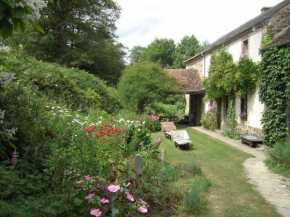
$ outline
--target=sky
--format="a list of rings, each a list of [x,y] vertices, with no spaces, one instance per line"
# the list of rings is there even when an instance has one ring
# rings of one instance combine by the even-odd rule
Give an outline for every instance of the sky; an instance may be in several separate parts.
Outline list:
[[[148,46],[156,38],[163,38],[174,39],[175,43],[179,43],[184,36],[189,36],[194,35],[200,42],[207,40],[212,43],[219,38],[243,24],[249,20],[257,16],[261,13],[260,9],[265,6],[274,6],[283,0],[198,0],[121,0],[113,0],[120,5],[122,9],[120,19],[116,22],[118,41],[122,43],[130,49],[134,46]]]

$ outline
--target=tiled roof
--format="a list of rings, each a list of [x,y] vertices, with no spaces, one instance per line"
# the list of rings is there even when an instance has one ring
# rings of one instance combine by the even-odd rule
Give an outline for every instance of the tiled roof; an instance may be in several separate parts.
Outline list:
[[[273,15],[286,6],[290,3],[290,0],[285,0],[280,3],[261,14],[242,25],[234,30],[223,36],[218,39],[214,42],[208,46],[200,53],[193,57],[183,62],[185,62],[185,63],[194,59],[199,56],[203,53],[210,52],[210,51],[227,42],[233,38],[253,27],[262,23],[267,20]]]
[[[184,84],[184,85],[183,91],[189,91],[198,90],[202,89],[202,83],[200,75],[197,69],[165,69],[166,72],[170,75],[174,77],[179,81]]]

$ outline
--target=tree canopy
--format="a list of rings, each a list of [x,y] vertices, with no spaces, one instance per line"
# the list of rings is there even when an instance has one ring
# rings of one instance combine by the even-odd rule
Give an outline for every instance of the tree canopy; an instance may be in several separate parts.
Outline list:
[[[157,38],[146,47],[138,46],[134,46],[130,51],[130,56],[129,54],[130,61],[130,65],[138,62],[151,62],[159,64],[162,68],[185,68],[185,64],[183,62],[187,59],[195,55],[203,50],[209,43],[206,41],[202,43],[199,42],[194,35],[191,36],[184,36],[181,41],[181,42],[176,45],[173,39],[161,38]]]
[[[145,106],[155,101],[159,101],[161,102],[165,100],[167,95],[171,93],[176,93],[181,86],[181,84],[174,78],[168,75],[159,65],[152,63],[138,63],[126,68],[123,72],[122,76],[119,83],[118,90],[124,102],[127,106],[133,110],[143,113]]]
[[[24,34],[16,34],[11,41],[11,46],[17,49],[19,45],[23,45],[23,52],[42,60],[54,62],[71,67],[77,67],[88,71],[107,81],[112,84],[116,84],[120,76],[120,72],[125,67],[124,63],[125,47],[121,44],[116,42],[114,32],[116,28],[115,23],[120,14],[120,8],[113,0],[80,0],[76,1],[62,0],[52,0],[47,2],[47,7],[42,10],[39,22],[46,34],[42,35],[30,29]]]

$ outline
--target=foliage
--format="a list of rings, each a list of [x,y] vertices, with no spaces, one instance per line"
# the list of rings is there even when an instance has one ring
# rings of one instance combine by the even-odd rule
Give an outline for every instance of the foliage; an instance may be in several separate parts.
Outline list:
[[[289,160],[290,152],[290,139],[289,137],[284,140],[286,141],[281,141],[274,144],[273,150],[271,150],[268,152],[271,158],[270,159],[268,163],[270,166],[271,167],[277,171],[278,170],[283,174],[288,177],[290,177],[290,158]]]
[[[107,81],[111,84],[116,84],[121,74],[121,71],[124,67],[125,47],[120,43],[116,42],[114,32],[116,28],[115,23],[119,16],[120,12],[120,7],[114,1],[110,0],[92,1],[94,0],[85,1],[53,0],[47,2],[47,7],[40,11],[42,15],[39,20],[39,24],[43,27],[45,34],[40,34],[29,27],[24,34],[19,32],[10,39],[8,43],[15,52],[21,52],[22,55],[27,54],[41,60],[57,63],[70,67],[76,67],[87,71]]]
[[[43,1],[33,1],[28,2],[23,0],[4,0],[0,2],[0,21],[1,19],[0,28],[0,35],[1,35],[3,39],[5,39],[12,35],[13,31],[14,31],[20,27],[23,32],[25,30],[25,26],[27,21],[33,26],[33,28],[42,33],[44,33],[43,29],[38,25],[34,21],[32,16],[34,12],[38,13],[37,12],[35,5],[39,4],[39,2],[40,2],[41,7],[43,7]],[[35,3],[31,5],[28,4],[31,3]],[[26,19],[28,18],[29,20]]]
[[[239,96],[245,96],[250,93],[254,92],[257,85],[260,72],[260,65],[252,61],[251,59],[246,56],[242,56],[239,61],[237,66],[237,70],[235,76],[235,80],[233,81],[235,86],[235,94]]]
[[[172,64],[171,68],[175,68],[177,69],[181,68],[185,68],[185,66],[184,61],[194,56],[198,53],[202,51],[208,44],[208,42],[205,42],[201,44],[196,38],[194,35],[190,35],[192,36],[184,36],[181,40],[181,42],[177,44],[176,48],[173,53],[174,59],[173,66]]]
[[[264,32],[261,44],[261,48],[264,48],[269,45],[274,41],[272,35],[271,31],[270,30],[268,25],[266,28],[266,31]]]
[[[206,211],[207,201],[206,199],[195,186],[192,186],[190,189],[185,191],[185,200],[184,205],[185,211],[189,214],[191,214],[200,215]]]
[[[145,122],[143,126],[144,128],[151,132],[157,132],[161,130],[161,122],[158,120],[152,120],[151,118],[147,118],[146,117]]]
[[[174,40],[170,39],[163,38],[160,39],[156,38],[153,42],[152,41],[139,57],[140,62],[151,62],[159,64],[161,67],[165,68],[169,68],[173,63],[173,53],[175,49],[175,45]]]
[[[232,95],[235,93],[236,89],[234,83],[235,85],[235,76],[237,69],[237,67],[233,60],[233,56],[224,49],[220,50],[216,51],[212,54],[210,62],[209,75],[208,77],[204,78],[203,82],[203,86],[206,88],[207,92],[207,96],[209,100],[221,98],[226,95]]]
[[[146,48],[141,46],[134,46],[130,51],[129,57],[130,61],[130,64],[133,64],[138,62],[140,57],[143,53]]]
[[[189,174],[193,177],[193,176],[197,176],[202,175],[202,170],[200,166],[194,162],[185,162],[187,163],[183,163],[179,165],[180,169],[185,172]]]
[[[290,45],[282,48],[272,48],[262,53],[261,73],[259,82],[260,90],[259,95],[262,102],[266,104],[267,108],[263,115],[262,121],[263,125],[264,142],[268,145],[272,145],[279,141],[284,139],[286,135],[287,131],[286,118],[286,111],[287,101],[290,97],[290,61],[289,57],[290,53]]]
[[[240,139],[239,131],[238,133],[236,126],[237,128],[237,123],[235,115],[235,109],[234,100],[230,98],[228,108],[226,116],[225,125],[225,129],[223,133],[221,134],[224,136],[226,136],[233,139]]]
[[[169,93],[176,93],[180,86],[180,82],[177,82],[175,78],[171,77],[162,70],[158,65],[151,63],[147,64],[143,63],[139,63],[128,67],[125,69],[119,83],[119,88],[118,86],[119,93],[122,98],[125,105],[135,111],[139,111],[139,113],[143,113],[146,106],[154,101],[158,101],[162,102],[166,97]]]
[[[209,191],[207,190],[209,189],[211,185],[210,181],[205,177],[203,176],[199,176],[197,177],[188,179],[184,181],[184,185],[185,184],[187,190],[189,190],[192,186],[196,186],[194,187],[201,192]]]
[[[259,74],[259,65],[254,62],[246,56],[242,56],[237,64],[233,62],[233,56],[224,49],[221,50],[214,52],[212,56],[209,71],[209,76],[204,79],[203,84],[207,91],[207,97],[212,100],[220,98],[227,95],[231,96],[236,95],[244,96],[254,91],[256,87]]]
[[[164,116],[180,116],[184,114],[185,105],[184,104],[181,100],[182,100],[182,97],[179,93],[178,95],[178,100],[172,104],[166,103],[168,102],[163,103],[157,102],[153,102],[153,103],[148,105],[145,110],[150,114],[156,114]]]
[[[202,114],[201,120],[202,126],[206,129],[212,130],[213,131],[218,128],[218,111],[216,107],[211,108],[208,112],[207,110],[207,112]]]
[[[47,96],[50,100],[54,100],[58,103],[65,103],[69,106],[86,109],[93,106],[98,107],[110,113],[116,111],[120,106],[115,98],[109,94],[107,87],[100,79],[84,71],[77,69],[69,69],[56,64],[44,63],[31,58],[17,59],[11,58],[6,62],[10,65],[8,70],[15,72],[21,85],[30,85],[38,91]]]

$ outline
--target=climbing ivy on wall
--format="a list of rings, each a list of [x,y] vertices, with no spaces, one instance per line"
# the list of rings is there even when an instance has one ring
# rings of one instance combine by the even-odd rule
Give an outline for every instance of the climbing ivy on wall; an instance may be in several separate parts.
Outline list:
[[[224,48],[213,53],[211,57],[211,61],[209,71],[209,76],[204,79],[203,84],[207,91],[207,98],[211,100],[215,100],[223,96],[235,96],[233,95],[245,96],[245,95],[253,92],[256,88],[259,74],[259,65],[246,56],[242,56],[238,62],[239,63],[235,63],[231,54],[226,51]]]
[[[265,144],[272,145],[276,142],[282,140],[286,137],[287,132],[286,117],[286,111],[287,101],[290,97],[290,45],[282,48],[272,48],[262,53],[262,60],[260,78],[259,84],[260,88],[260,100],[267,105],[267,110],[264,112],[262,120],[263,126],[263,131]]]

